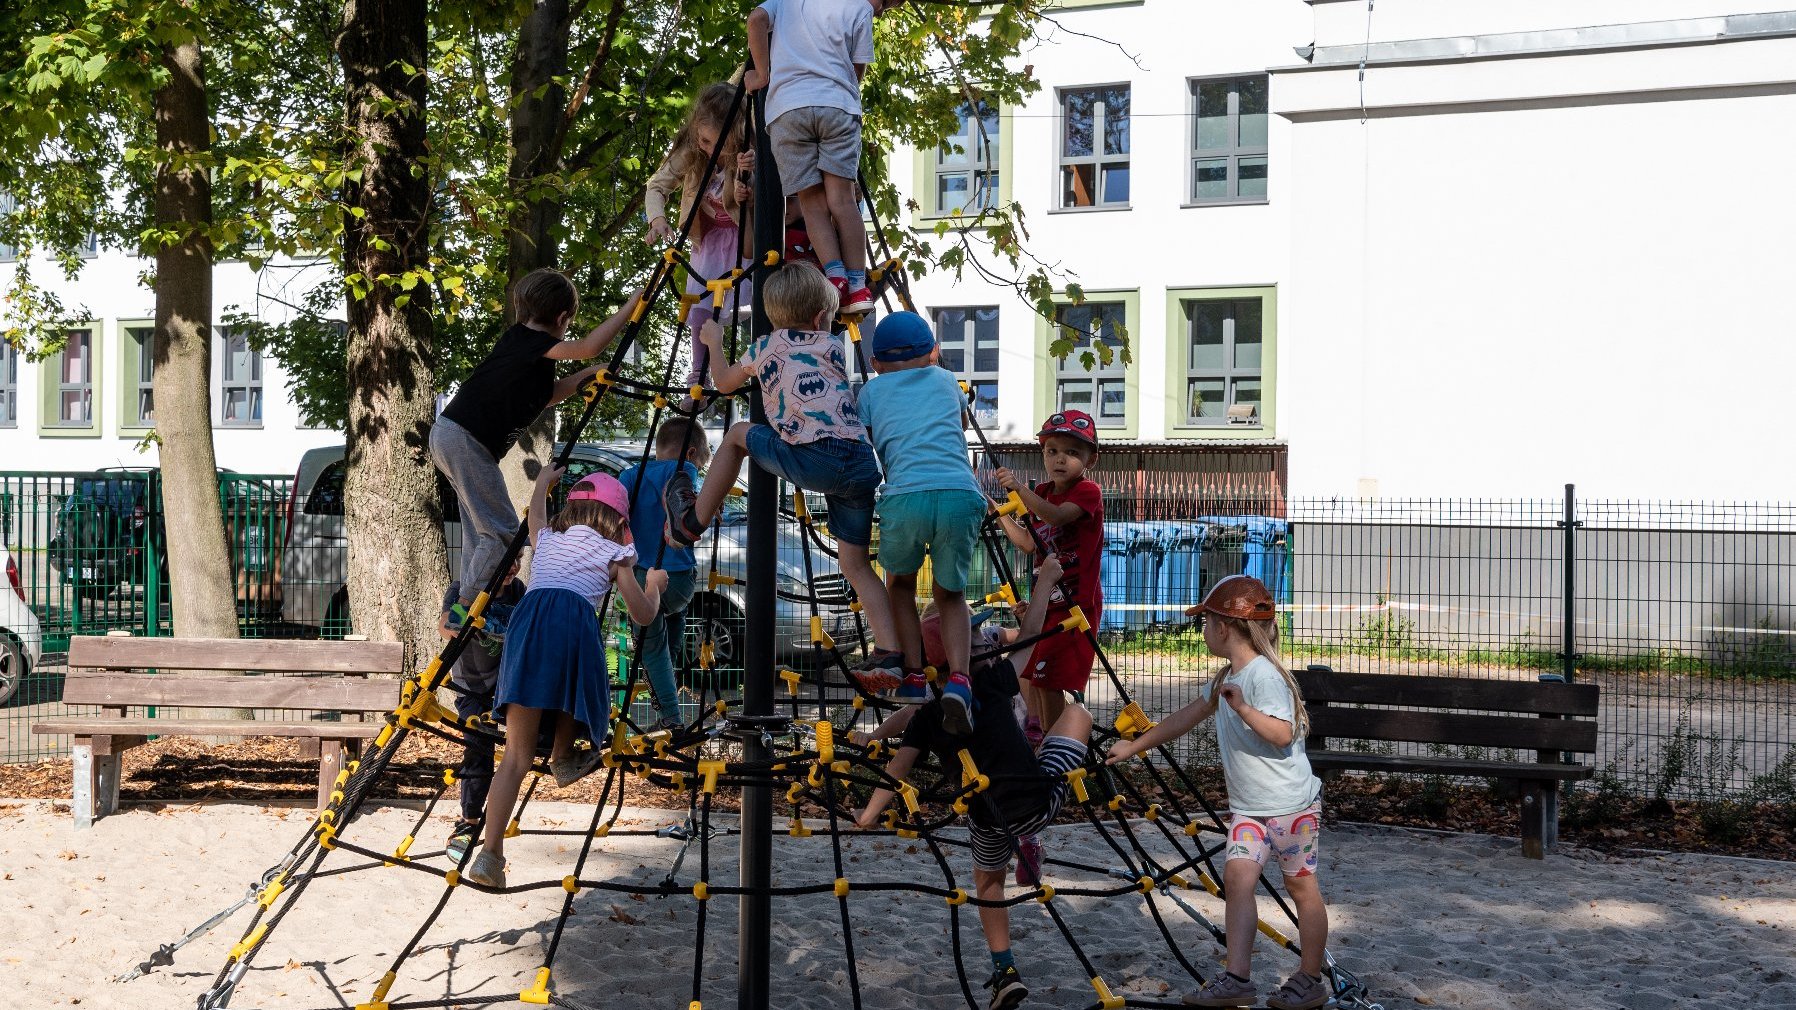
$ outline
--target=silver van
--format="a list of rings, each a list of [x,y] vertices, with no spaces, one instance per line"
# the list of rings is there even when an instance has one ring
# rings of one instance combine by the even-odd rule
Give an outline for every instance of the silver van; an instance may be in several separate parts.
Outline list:
[[[347,549],[343,518],[344,446],[328,446],[305,452],[292,485],[282,567],[282,621],[316,629],[322,637],[340,637],[350,631],[346,583]],[[807,581],[802,530],[793,521],[781,519],[778,543],[777,653],[780,663],[803,666],[811,660],[810,598],[814,590],[824,628],[845,652],[861,649],[860,621],[848,608],[848,586],[833,559],[813,545],[811,552],[811,576]],[[687,612],[686,633],[689,647],[695,648],[708,622],[718,668],[741,666],[747,568],[747,515],[743,497],[732,494],[719,517],[714,560],[711,535],[696,547],[699,587]],[[641,446],[621,443],[576,443],[563,482],[562,493],[595,470],[617,475],[640,459]],[[458,510],[452,492],[439,475],[450,569],[458,567],[461,536]],[[708,585],[707,575],[711,572],[737,579],[737,584]],[[814,514],[823,515],[823,501],[818,496],[810,506]],[[833,550],[833,540],[822,540]]]

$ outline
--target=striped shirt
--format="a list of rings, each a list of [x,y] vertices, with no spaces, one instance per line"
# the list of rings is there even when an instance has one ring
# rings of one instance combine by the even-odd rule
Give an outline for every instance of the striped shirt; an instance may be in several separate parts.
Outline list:
[[[636,553],[633,547],[612,542],[590,527],[575,524],[562,534],[546,527],[539,532],[533,556],[529,583],[531,592],[549,589],[563,589],[583,595],[597,608],[611,585],[610,568],[615,563],[622,562],[626,567],[634,565]]]

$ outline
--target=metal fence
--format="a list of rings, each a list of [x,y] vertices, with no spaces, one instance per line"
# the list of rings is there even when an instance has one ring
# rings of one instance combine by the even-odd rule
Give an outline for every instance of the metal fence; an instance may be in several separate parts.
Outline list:
[[[1189,700],[1214,666],[1182,613],[1220,578],[1244,571],[1269,584],[1281,604],[1288,659],[1354,671],[1516,679],[1568,677],[1603,687],[1598,765],[1635,793],[1680,798],[1750,795],[1779,771],[1796,770],[1796,508],[1769,505],[1555,500],[1322,500],[1285,497],[1281,458],[1185,469],[1147,456],[1104,460],[1106,523],[1101,636],[1119,678],[1152,715],[1160,716]],[[20,599],[44,627],[45,659],[0,709],[1,760],[33,760],[60,754],[63,741],[31,738],[30,722],[60,710],[61,651],[68,636],[110,630],[167,635],[171,629],[155,475],[0,475],[0,526],[18,567]],[[221,479],[242,634],[255,637],[339,636],[348,632],[340,466],[296,496],[287,477],[224,475]],[[704,582],[706,572],[746,577],[745,517],[732,501],[715,537],[699,547],[700,587],[687,619],[688,666],[701,640],[713,642],[717,669],[684,671],[685,712],[740,684],[741,587]],[[782,663],[803,670],[811,657],[808,585],[816,587],[824,630],[846,647],[858,640],[859,618],[847,609],[847,587],[833,562],[788,516],[780,531],[778,648]],[[1115,693],[1099,671],[1087,697],[1102,719],[1115,708]],[[609,642],[614,670],[628,669],[629,627],[615,623]],[[996,460],[1032,477],[1040,457],[1004,449]],[[978,562],[970,593],[997,587],[991,564]],[[459,549],[459,524],[447,528],[453,556]],[[1197,754],[1214,745],[1201,735],[1190,743]],[[636,714],[653,719],[646,700]]]

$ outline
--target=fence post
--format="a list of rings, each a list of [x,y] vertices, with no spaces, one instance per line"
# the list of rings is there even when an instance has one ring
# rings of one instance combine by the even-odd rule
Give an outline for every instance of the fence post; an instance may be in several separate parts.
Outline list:
[[[1583,524],[1576,518],[1575,484],[1567,483],[1564,490],[1563,518],[1558,524],[1563,530],[1562,567],[1562,625],[1561,678],[1566,683],[1574,683],[1578,655],[1576,649],[1576,580],[1575,575],[1576,553],[1576,529]]]

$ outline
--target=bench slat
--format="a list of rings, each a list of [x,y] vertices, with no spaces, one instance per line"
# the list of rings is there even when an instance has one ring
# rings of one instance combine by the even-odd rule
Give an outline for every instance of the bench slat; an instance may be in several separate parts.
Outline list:
[[[1585,721],[1441,712],[1351,708],[1329,705],[1310,708],[1311,734],[1322,737],[1463,745],[1467,746],[1595,753],[1597,730],[1595,722]]]
[[[311,709],[365,712],[388,712],[398,703],[400,682],[398,677],[200,676],[71,671],[64,684],[63,703],[114,706],[152,705],[220,708]]]
[[[1335,671],[1295,670],[1295,675],[1306,700],[1342,704],[1379,704],[1536,714],[1594,717],[1598,713],[1599,689],[1596,685],[1529,681],[1506,681],[1421,675],[1348,673]]]
[[[34,734],[200,736],[258,736],[336,739],[372,739],[384,728],[385,722],[339,722],[326,721],[280,722],[249,720],[118,719],[82,717],[66,717],[37,723],[31,728]]]
[[[1591,778],[1594,770],[1588,766],[1555,763],[1523,764],[1483,760],[1365,754],[1339,751],[1309,751],[1308,757],[1315,771],[1353,770],[1426,773],[1509,779],[1581,780]]]
[[[362,673],[403,673],[403,646],[396,642],[372,642],[183,638],[143,638],[80,636],[70,639],[68,664],[70,668],[115,669],[247,670],[269,672]]]

